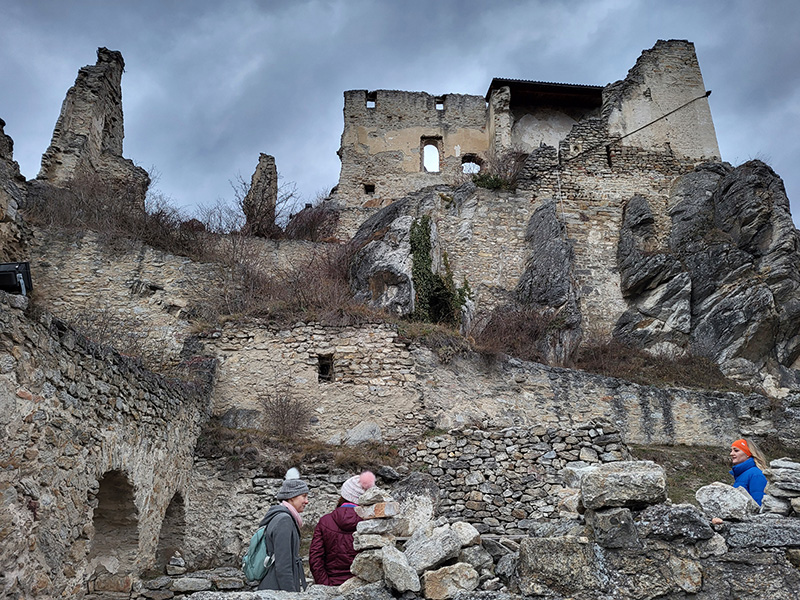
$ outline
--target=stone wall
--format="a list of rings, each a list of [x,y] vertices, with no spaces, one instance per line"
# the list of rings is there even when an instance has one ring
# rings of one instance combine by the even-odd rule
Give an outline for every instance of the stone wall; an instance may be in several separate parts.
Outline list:
[[[5,122],[0,118],[0,262],[13,262],[22,260],[26,227],[18,210],[24,203],[26,194],[25,179],[20,173],[18,164],[13,158],[13,139],[4,132]]]
[[[0,552],[0,584],[4,598],[78,597],[87,591],[125,591],[131,587],[131,576],[152,565],[165,540],[160,535],[163,522],[179,523],[190,480],[193,448],[208,409],[207,389],[193,388],[153,375],[117,353],[89,342],[52,316],[28,305],[27,298],[0,293],[0,418],[4,441],[0,450],[0,527],[4,539]],[[170,544],[184,534],[168,524]]]
[[[336,197],[342,205],[375,207],[384,205],[410,192],[427,186],[445,183],[452,184],[462,177],[462,158],[466,155],[485,155],[490,146],[486,131],[486,102],[481,96],[450,94],[438,98],[423,92],[350,90],[344,93],[344,127],[339,154],[342,166]],[[423,150],[428,143],[436,147],[439,157],[439,172],[427,171],[423,165]]]
[[[504,534],[525,534],[533,521],[567,518],[575,511],[575,505],[569,506],[568,499],[574,493],[561,472],[567,465],[580,466],[629,459],[630,455],[619,434],[611,424],[590,424],[568,430],[542,426],[495,430],[467,429],[424,439],[399,452],[411,469],[426,471],[435,478],[441,493],[439,511],[449,522],[464,521],[472,523],[481,533]]]

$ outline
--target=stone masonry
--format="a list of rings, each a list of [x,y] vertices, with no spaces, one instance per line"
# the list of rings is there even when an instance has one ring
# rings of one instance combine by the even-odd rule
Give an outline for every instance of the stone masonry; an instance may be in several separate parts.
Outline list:
[[[167,546],[183,544],[183,499],[187,496],[193,449],[208,409],[207,390],[190,388],[154,375],[109,349],[96,346],[47,313],[28,306],[27,298],[0,293],[0,419],[4,440],[0,454],[0,527],[4,540],[0,550],[0,594],[9,598],[75,597],[88,591],[129,591],[132,575],[148,567]]]

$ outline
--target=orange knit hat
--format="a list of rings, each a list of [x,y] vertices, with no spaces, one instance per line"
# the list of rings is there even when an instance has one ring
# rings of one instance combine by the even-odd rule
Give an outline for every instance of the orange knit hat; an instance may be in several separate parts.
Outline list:
[[[752,457],[752,453],[749,448],[746,441],[743,439],[739,439],[731,443],[731,447],[735,447],[744,452],[748,457]]]

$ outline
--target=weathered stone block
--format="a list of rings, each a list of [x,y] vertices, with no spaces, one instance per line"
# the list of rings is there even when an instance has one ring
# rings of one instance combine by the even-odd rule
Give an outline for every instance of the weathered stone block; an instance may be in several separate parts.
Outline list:
[[[794,519],[770,518],[759,518],[745,522],[732,524],[727,537],[727,542],[730,547],[741,548],[800,547],[800,520]]]
[[[641,535],[645,537],[651,537],[670,541],[680,538],[690,543],[711,538],[715,533],[710,526],[708,517],[701,512],[697,507],[689,504],[671,505],[657,505],[649,507],[637,516],[637,526]]]
[[[383,570],[382,549],[374,549],[361,552],[356,556],[351,566],[351,572],[357,577],[369,583],[380,581],[384,578]]]
[[[399,503],[393,502],[381,502],[365,506],[357,506],[355,509],[356,514],[363,519],[372,519],[392,517],[400,514],[400,508]]]
[[[723,519],[744,520],[759,510],[758,505],[743,488],[736,488],[720,482],[715,482],[709,485],[699,488],[695,494],[696,499],[705,513],[710,517],[718,517]]]
[[[585,515],[587,525],[592,529],[595,541],[601,546],[607,548],[636,548],[640,546],[639,540],[630,510],[626,508],[607,508],[609,509],[591,510],[587,511]]]
[[[462,547],[477,545],[481,543],[480,534],[474,526],[469,523],[462,521],[458,521],[451,524],[451,529],[458,537]]]
[[[404,552],[409,564],[419,573],[437,566],[445,561],[458,556],[461,546],[460,540],[448,524],[437,528],[429,526],[417,529],[413,535],[406,544]]]
[[[354,545],[354,549],[359,551],[362,550],[374,548],[381,548],[390,545],[394,545],[394,536],[390,535],[364,534],[356,532],[353,537]]]
[[[401,593],[407,591],[416,592],[420,591],[420,580],[415,569],[410,566],[404,554],[393,546],[385,546],[382,551],[382,566],[386,582],[394,589]]]
[[[628,461],[616,463],[604,464],[595,471],[585,474],[581,481],[582,504],[588,509],[596,509],[608,507],[636,507],[663,502],[666,498],[666,475],[662,467],[650,461]]]
[[[179,592],[191,592],[207,590],[211,589],[212,583],[209,579],[193,577],[183,577],[178,579],[174,580],[170,588],[172,591]]]
[[[477,588],[479,581],[479,575],[472,566],[466,563],[457,563],[434,571],[428,571],[423,575],[425,597],[434,600],[443,600],[452,598],[458,593],[464,591],[471,591]]]
[[[526,538],[520,541],[519,557],[516,569],[520,591],[527,595],[548,595],[554,592],[564,595],[587,594],[600,588],[599,571],[592,545],[588,540],[570,537],[560,538]]]

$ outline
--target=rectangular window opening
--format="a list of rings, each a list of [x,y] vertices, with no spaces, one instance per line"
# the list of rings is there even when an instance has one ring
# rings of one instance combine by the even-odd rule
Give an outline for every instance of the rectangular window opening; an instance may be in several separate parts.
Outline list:
[[[368,92],[366,96],[366,108],[371,109],[376,108],[377,94],[376,92]]]
[[[375,192],[375,185],[373,184],[364,184],[364,192],[369,195],[373,195]]]
[[[444,110],[444,97],[436,97],[435,100],[435,106],[436,110]]]
[[[333,360],[333,355],[331,354],[324,355],[320,354],[318,357],[318,382],[332,382],[334,377]]]

